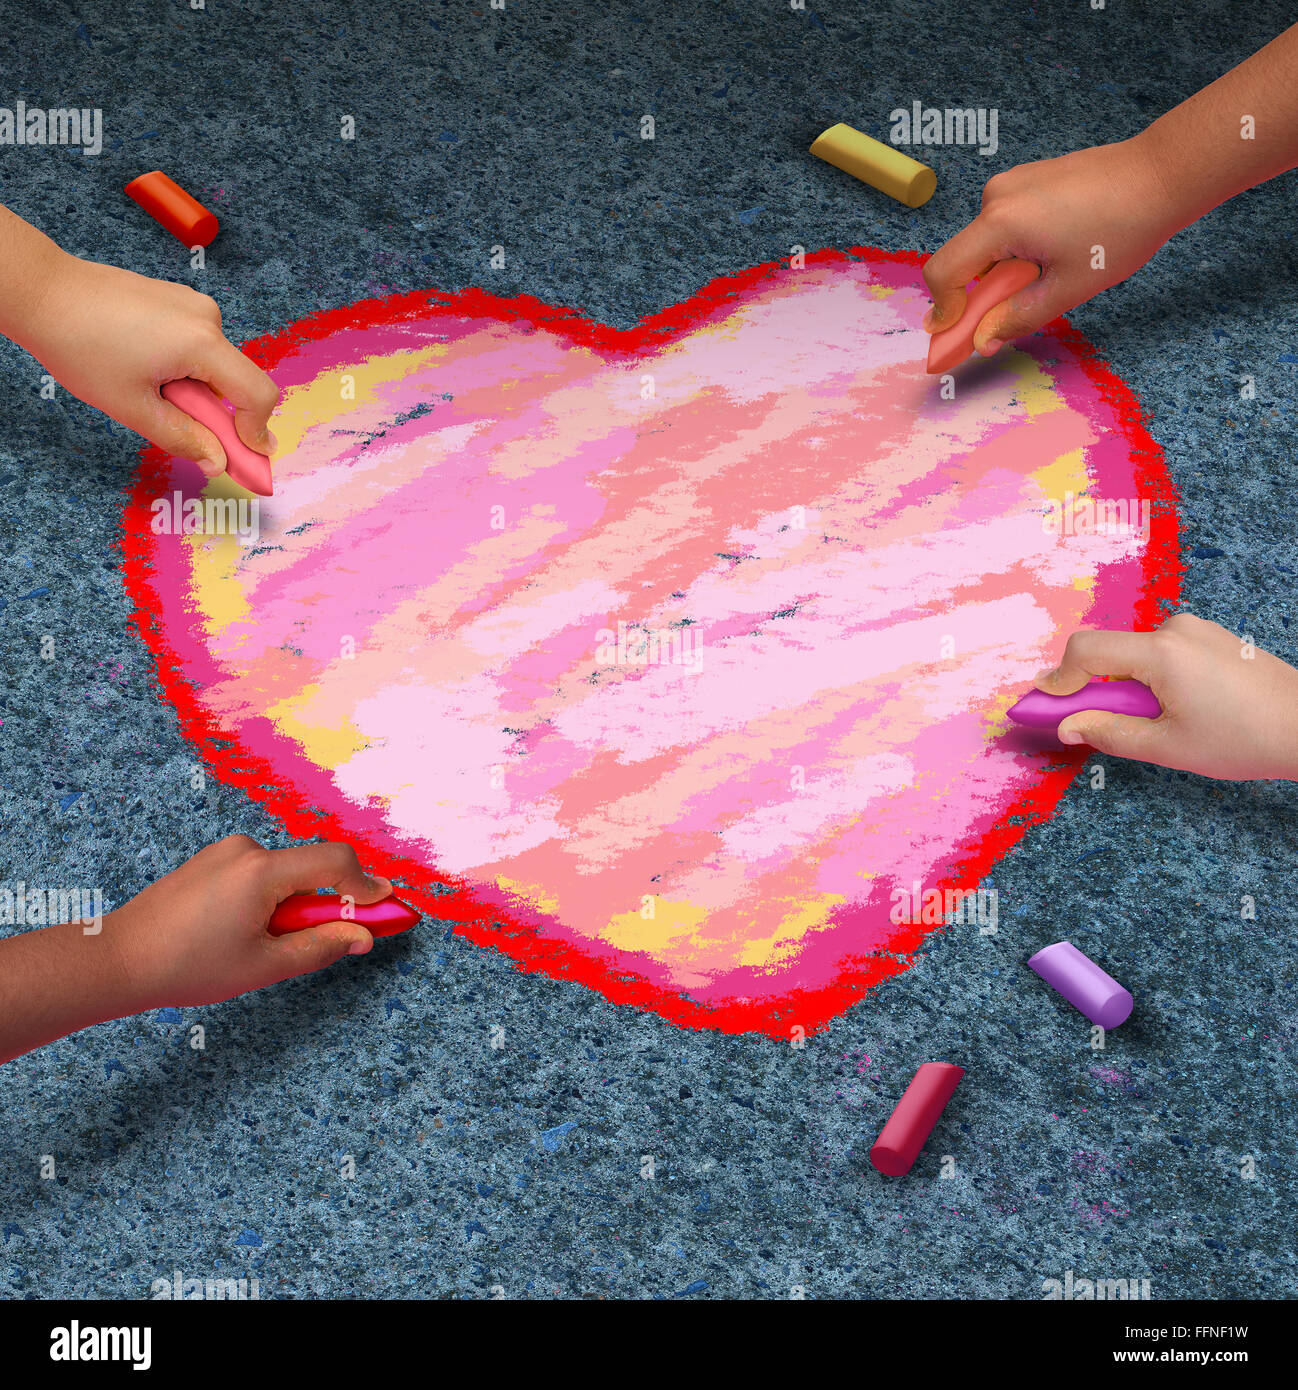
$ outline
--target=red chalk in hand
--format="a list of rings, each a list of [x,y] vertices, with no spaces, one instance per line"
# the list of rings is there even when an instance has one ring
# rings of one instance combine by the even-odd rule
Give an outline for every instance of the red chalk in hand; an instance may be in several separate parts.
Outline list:
[[[339,921],[353,921],[365,927],[374,937],[389,936],[407,930],[420,920],[418,913],[393,895],[369,905],[347,904],[340,895],[300,894],[287,898],[276,908],[269,921],[268,932],[275,936]]]
[[[1017,723],[1038,729],[1055,729],[1062,720],[1075,713],[1093,710],[1153,719],[1161,716],[1162,708],[1150,689],[1141,682],[1130,680],[1108,681],[1093,679],[1079,691],[1066,696],[1056,696],[1034,689],[1009,709],[1008,716]]]
[[[215,215],[161,171],[152,171],[136,178],[126,185],[124,191],[161,225],[189,247],[209,245],[219,230],[219,222]]]
[[[238,436],[233,417],[210,388],[203,383],[189,378],[184,378],[164,384],[159,390],[162,396],[215,434],[226,455],[228,476],[235,482],[249,491],[265,497],[273,494],[273,482],[269,457],[250,449]]]
[[[909,1171],[964,1073],[961,1067],[943,1062],[930,1062],[921,1065],[870,1151],[870,1161],[877,1170],[888,1176],[903,1176]]]
[[[1034,263],[1015,259],[999,262],[968,291],[965,308],[960,318],[953,326],[933,334],[930,340],[926,371],[930,374],[947,372],[966,359],[973,350],[975,332],[980,321],[991,308],[1025,288],[1039,276],[1039,267]]]

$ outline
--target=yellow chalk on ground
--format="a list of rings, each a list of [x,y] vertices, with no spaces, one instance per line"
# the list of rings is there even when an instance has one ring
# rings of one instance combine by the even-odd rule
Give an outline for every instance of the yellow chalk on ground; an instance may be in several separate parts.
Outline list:
[[[936,175],[933,170],[890,146],[875,140],[844,123],[839,123],[826,130],[809,146],[812,154],[874,187],[911,208],[916,208],[927,202],[936,189]]]

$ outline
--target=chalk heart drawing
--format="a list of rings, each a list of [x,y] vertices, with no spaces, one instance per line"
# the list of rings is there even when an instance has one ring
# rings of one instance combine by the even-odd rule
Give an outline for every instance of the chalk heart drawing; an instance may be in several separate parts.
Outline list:
[[[953,400],[926,373],[920,257],[858,248],[745,271],[624,332],[531,301],[431,292],[367,301],[304,321],[245,347],[283,386],[275,497],[260,504],[260,538],[155,533],[155,498],[222,496],[188,461],[146,454],[126,517],[126,567],[141,626],[185,731],[220,775],[266,803],[295,835],[345,838],[425,911],[521,963],[687,1025],[786,1036],[817,1028],[913,959],[934,922],[902,921],[896,890],[974,887],[1032,822],[1047,816],[1086,754],[1029,748],[1006,729],[1005,711],[1078,626],[1151,627],[1176,586],[1174,493],[1133,398],[1078,335],[1061,322],[990,364],[962,368]],[[1149,501],[1149,533],[1062,534],[1042,524],[1049,503],[1074,496]]]

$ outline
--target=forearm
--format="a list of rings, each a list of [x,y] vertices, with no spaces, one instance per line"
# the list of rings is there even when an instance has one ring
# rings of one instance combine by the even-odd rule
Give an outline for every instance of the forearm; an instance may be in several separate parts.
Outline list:
[[[98,931],[88,935],[79,921],[31,930],[0,940],[0,1063],[91,1025],[138,1011],[131,1001],[129,983],[116,954],[110,913]]]
[[[1146,149],[1181,226],[1186,226],[1238,193],[1298,166],[1298,28],[1296,24],[1235,68],[1154,122],[1136,141]]]
[[[49,238],[6,208],[0,205],[0,334],[25,347],[29,345],[36,333],[40,321],[41,307],[50,286],[64,262],[72,259]]]

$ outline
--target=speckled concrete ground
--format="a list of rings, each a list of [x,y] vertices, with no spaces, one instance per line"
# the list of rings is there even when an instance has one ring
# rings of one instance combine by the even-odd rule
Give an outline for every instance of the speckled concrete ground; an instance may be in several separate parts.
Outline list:
[[[682,1032],[571,985],[532,976],[432,925],[312,978],[206,1010],[167,1011],[95,1028],[0,1071],[0,1294],[141,1297],[161,1275],[256,1277],[262,1296],[789,1297],[1038,1297],[1050,1277],[1150,1278],[1154,1296],[1293,1296],[1294,787],[1225,785],[1115,762],[1100,792],[1084,778],[999,867],[1000,934],[959,927],[800,1052],[767,1040]],[[935,248],[973,213],[982,182],[996,169],[1128,134],[1286,26],[1281,3],[1156,7],[1044,4],[971,25],[968,4],[745,3],[520,0],[392,5],[124,1],[115,7],[0,0],[0,100],[104,108],[104,153],[0,149],[0,199],[79,254],[198,284],[218,297],[236,342],[363,295],[434,285],[529,293],[625,326],[720,274],[788,254],[791,244]],[[276,824],[231,790],[186,791],[189,755],[133,633],[113,551],[138,441],[67,396],[41,401],[33,363],[1,343],[0,881],[100,884],[119,902],[208,842],[238,830],[278,844]],[[1293,177],[1246,195],[1178,238],[1145,271],[1074,315],[1146,406],[1184,500],[1185,604],[1293,660],[1293,410],[1298,347]],[[1000,109],[1000,151],[932,150],[940,193],[910,213],[806,156],[810,137],[839,118],[886,136],[888,110],[914,101]],[[867,1144],[920,1059],[960,1059],[970,1072],[927,1151],[957,1157],[956,1176],[884,1180],[866,1165]],[[1095,1055],[1083,1022],[1024,968],[1033,949],[1065,935],[1112,966],[1136,993],[1137,1015]],[[214,203],[226,224],[204,275],[120,193],[128,178],[159,166]],[[510,247],[507,270],[487,269],[492,244]],[[356,142],[336,138],[343,114],[357,117]],[[191,1023],[207,1027],[206,1051],[186,1045]],[[58,660],[38,659],[45,633],[58,635]],[[1240,895],[1257,897],[1257,921],[1240,921]],[[637,138],[644,112],[658,122],[653,144]],[[1256,377],[1257,399],[1238,400],[1243,374]]]

